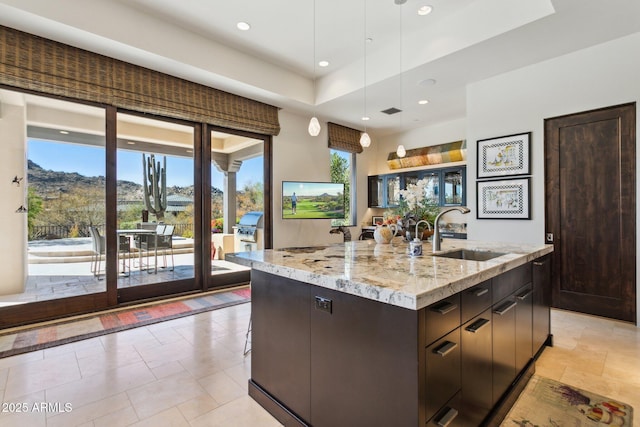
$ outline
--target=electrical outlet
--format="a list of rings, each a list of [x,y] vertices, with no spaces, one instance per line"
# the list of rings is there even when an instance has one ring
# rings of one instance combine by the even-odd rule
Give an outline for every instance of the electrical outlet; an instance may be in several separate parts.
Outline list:
[[[332,300],[318,296],[315,296],[315,308],[318,310],[325,311],[331,314],[332,310]]]
[[[547,243],[551,243],[555,240],[554,239],[553,233],[546,233],[546,241]]]

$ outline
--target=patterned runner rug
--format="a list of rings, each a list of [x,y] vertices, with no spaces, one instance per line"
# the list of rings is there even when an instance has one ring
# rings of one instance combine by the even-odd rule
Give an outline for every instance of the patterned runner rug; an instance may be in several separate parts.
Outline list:
[[[545,427],[570,426],[574,427],[583,426],[587,427],[608,425],[629,427],[633,426],[633,409],[630,405],[587,391],[583,390],[549,379],[534,375],[525,388],[516,403],[503,422],[501,426]]]
[[[15,331],[4,333],[0,330],[0,358],[28,352],[90,338],[110,333],[213,310],[251,301],[250,286],[236,288],[178,300],[159,302],[91,314],[78,319],[50,322],[41,326],[35,325]]]

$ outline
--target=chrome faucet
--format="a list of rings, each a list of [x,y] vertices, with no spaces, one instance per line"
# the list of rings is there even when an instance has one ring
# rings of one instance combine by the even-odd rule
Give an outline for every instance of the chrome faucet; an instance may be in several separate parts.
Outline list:
[[[428,221],[424,220],[421,220],[417,222],[415,228],[415,238],[418,238],[418,230],[419,226],[421,223],[425,223],[427,227],[428,230],[431,230],[431,227]]]
[[[470,209],[463,207],[451,207],[440,212],[436,217],[434,221],[434,233],[432,237],[433,247],[432,246],[433,252],[440,251],[441,249],[441,240],[439,226],[439,222],[442,215],[453,210],[457,210],[463,214],[466,214],[470,212]]]

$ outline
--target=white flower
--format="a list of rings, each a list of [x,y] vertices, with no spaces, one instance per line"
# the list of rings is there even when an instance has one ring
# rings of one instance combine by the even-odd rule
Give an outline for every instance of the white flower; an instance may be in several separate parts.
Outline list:
[[[417,208],[424,200],[426,196],[425,189],[429,182],[428,179],[422,179],[413,184],[408,184],[406,190],[400,190],[399,193],[403,198],[407,202],[409,209],[413,210]]]

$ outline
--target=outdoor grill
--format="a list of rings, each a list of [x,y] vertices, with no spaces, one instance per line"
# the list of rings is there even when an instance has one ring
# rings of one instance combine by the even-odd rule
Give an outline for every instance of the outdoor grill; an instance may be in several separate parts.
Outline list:
[[[263,212],[249,212],[242,216],[238,224],[234,228],[235,233],[236,252],[241,251],[249,251],[258,249],[262,249],[263,217]]]

